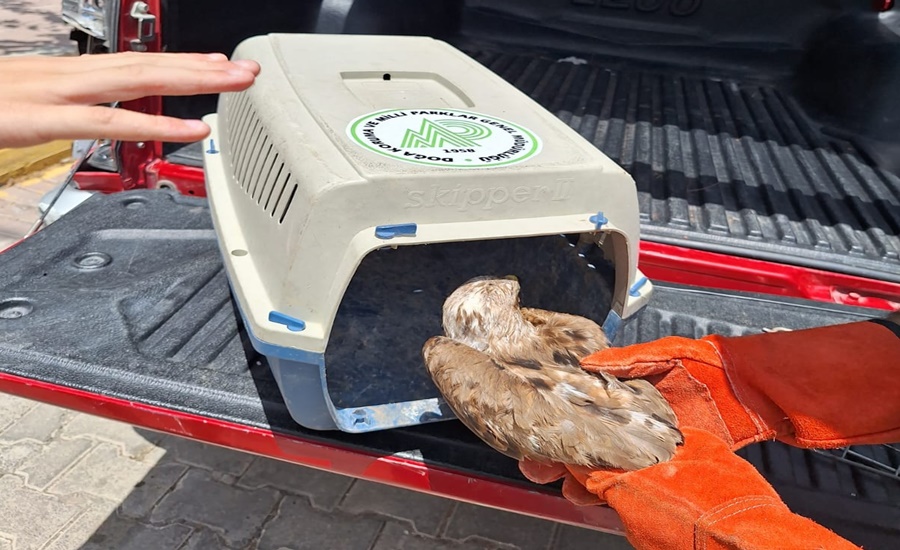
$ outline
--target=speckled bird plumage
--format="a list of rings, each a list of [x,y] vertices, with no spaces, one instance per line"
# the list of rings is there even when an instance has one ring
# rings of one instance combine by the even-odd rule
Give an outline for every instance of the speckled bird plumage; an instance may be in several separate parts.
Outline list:
[[[459,419],[488,445],[513,458],[587,466],[637,469],[670,459],[682,440],[673,411],[658,391],[644,379],[621,381],[610,375],[595,375],[580,369],[580,359],[609,346],[605,334],[595,322],[582,317],[519,306],[519,284],[516,280],[481,277],[465,283],[448,297],[443,306],[443,325],[446,336],[431,337],[422,350],[426,366],[442,395]]]

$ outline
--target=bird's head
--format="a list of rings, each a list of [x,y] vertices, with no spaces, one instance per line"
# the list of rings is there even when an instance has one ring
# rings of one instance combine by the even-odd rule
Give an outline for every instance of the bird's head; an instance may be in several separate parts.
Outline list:
[[[515,277],[509,276],[505,278],[479,277],[472,279],[455,290],[446,300],[443,307],[443,325],[446,335],[451,338],[483,351],[488,348],[491,340],[514,338],[523,330],[525,324],[520,312],[519,305],[520,286]]]

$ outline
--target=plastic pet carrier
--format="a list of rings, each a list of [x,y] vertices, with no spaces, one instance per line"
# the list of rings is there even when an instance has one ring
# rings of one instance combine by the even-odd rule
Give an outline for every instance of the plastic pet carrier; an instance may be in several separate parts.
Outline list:
[[[213,130],[204,147],[208,194],[230,284],[253,347],[266,356],[293,418],[308,428],[363,432],[452,418],[422,364],[421,347],[428,338],[441,332],[441,305],[449,292],[477,275],[517,275],[522,287],[521,304],[583,315],[603,324],[610,334],[648,302],[653,287],[637,269],[639,221],[636,187],[627,173],[548,111],[460,51],[431,38],[273,34],[245,40],[233,56],[257,60],[263,68],[254,86],[245,92],[222,94],[217,113],[205,118]]]

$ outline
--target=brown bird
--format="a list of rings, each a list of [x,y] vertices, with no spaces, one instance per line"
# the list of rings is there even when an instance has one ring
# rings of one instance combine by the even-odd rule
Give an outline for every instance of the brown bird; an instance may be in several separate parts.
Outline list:
[[[609,345],[602,328],[589,319],[573,315],[519,307],[520,286],[516,280],[480,277],[463,284],[447,298],[443,306],[443,327],[446,335],[429,339],[423,347],[424,362],[442,396],[460,420],[487,444],[511,458],[594,467],[637,469],[670,459],[682,438],[670,405],[650,383],[640,379],[621,381],[610,375],[594,375],[580,368],[580,359]]]

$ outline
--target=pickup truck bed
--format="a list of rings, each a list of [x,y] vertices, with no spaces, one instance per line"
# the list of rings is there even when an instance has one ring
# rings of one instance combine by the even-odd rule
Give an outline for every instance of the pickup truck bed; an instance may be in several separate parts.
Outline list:
[[[473,502],[612,531],[621,528],[609,508],[574,508],[561,498],[558,486],[534,486],[521,477],[514,462],[485,446],[456,421],[359,435],[307,430],[292,422],[266,363],[247,343],[230,295],[205,200],[158,191],[135,191],[106,196],[96,195],[52,225],[3,254],[0,273],[0,390],[40,399],[151,428],[311,466]],[[900,541],[900,479],[821,454],[767,442],[741,451],[775,486],[791,508],[820,522],[869,549],[896,547]],[[778,327],[799,328],[871,318],[873,311],[814,302],[657,284],[652,304],[619,334],[617,346],[673,334],[694,337],[711,332],[736,335]],[[883,447],[859,447],[855,451],[900,468],[900,456]],[[385,378],[400,377],[416,366],[387,363],[379,371]]]
[[[426,4],[398,0],[371,0],[367,2],[323,2],[315,21],[296,6],[273,6],[271,13],[254,11],[255,19],[238,22],[230,10],[223,21],[207,22],[206,0],[170,2],[172,15],[165,19],[168,50],[185,51],[207,48],[229,52],[242,37],[269,32],[329,32],[431,35],[450,42],[523,91],[575,129],[630,173],[638,185],[643,239],[900,283],[900,120],[891,91],[900,83],[900,38],[897,21],[878,17],[868,2],[829,2],[818,0],[748,2],[740,0],[674,2],[615,0],[443,0]],[[216,109],[213,98],[173,98],[166,101],[166,111],[177,116],[199,116]],[[168,151],[171,162],[200,166],[199,149]]]
[[[828,271],[840,264],[842,272],[900,282],[900,178],[872,162],[851,140],[843,139],[809,115],[786,85],[757,74],[749,78],[627,63],[600,56],[577,56],[566,62],[567,52],[513,53],[507,49],[469,50],[469,54],[541,103],[628,171],[638,184],[643,239],[774,261],[784,261]]]

